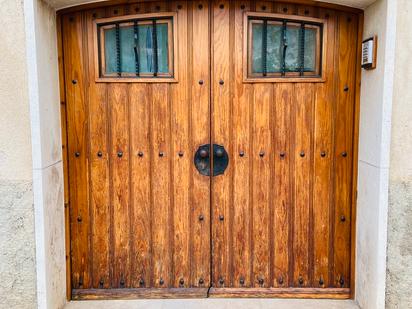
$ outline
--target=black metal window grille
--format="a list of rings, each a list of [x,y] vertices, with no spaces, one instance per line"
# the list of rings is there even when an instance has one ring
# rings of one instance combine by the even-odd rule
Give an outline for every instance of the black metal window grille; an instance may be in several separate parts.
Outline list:
[[[261,57],[262,65],[262,74],[265,78],[268,74],[267,69],[268,65],[267,61],[268,49],[267,39],[268,27],[268,21],[277,21],[282,23],[281,40],[282,53],[281,56],[280,72],[282,77],[285,77],[287,72],[286,67],[286,57],[288,45],[287,36],[287,29],[288,23],[296,24],[300,24],[299,39],[299,45],[298,49],[299,53],[298,58],[299,56],[299,67],[292,72],[299,72],[299,76],[304,76],[305,70],[305,41],[306,25],[313,25],[319,27],[320,33],[321,35],[322,31],[322,25],[320,24],[283,19],[263,18],[249,17],[249,20],[258,21],[262,21],[262,39],[261,37],[262,45]],[[316,47],[320,49],[320,46]],[[309,72],[313,72],[310,69]]]
[[[122,78],[122,61],[121,57],[122,53],[120,29],[122,24],[133,23],[134,45],[133,49],[134,53],[135,69],[135,74],[137,77],[141,76],[141,69],[139,61],[140,52],[139,41],[139,23],[149,21],[152,26],[151,40],[151,44],[153,51],[152,55],[153,69],[152,75],[156,78],[159,74],[158,45],[157,38],[157,24],[159,20],[171,20],[172,22],[171,17],[159,18],[154,18],[136,19],[119,22],[99,24],[98,27],[98,33],[102,32],[100,31],[101,27],[108,27],[113,26],[115,29],[115,39],[116,75]],[[98,45],[99,43],[99,50],[104,47],[100,46],[101,39],[99,34]],[[99,58],[99,64],[104,60]],[[172,38],[168,38],[169,43]],[[168,52],[170,51],[168,46]]]

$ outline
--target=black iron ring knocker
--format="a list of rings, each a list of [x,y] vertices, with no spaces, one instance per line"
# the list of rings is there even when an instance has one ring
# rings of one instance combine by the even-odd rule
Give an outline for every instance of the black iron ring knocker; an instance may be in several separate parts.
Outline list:
[[[195,166],[201,175],[210,176],[211,168],[210,144],[206,144],[199,147],[195,154],[194,158],[194,162]],[[229,162],[229,158],[228,154],[223,146],[215,144],[213,144],[213,176],[220,175],[224,173],[227,167]]]

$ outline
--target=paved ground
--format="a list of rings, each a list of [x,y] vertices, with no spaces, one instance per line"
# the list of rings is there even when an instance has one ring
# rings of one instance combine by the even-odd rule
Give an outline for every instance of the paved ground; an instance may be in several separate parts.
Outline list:
[[[305,309],[359,309],[355,302],[347,300],[324,300],[270,299],[212,299],[178,299],[156,300],[126,300],[98,301],[74,301],[67,304],[65,309],[170,309],[207,309],[211,308],[216,309]]]

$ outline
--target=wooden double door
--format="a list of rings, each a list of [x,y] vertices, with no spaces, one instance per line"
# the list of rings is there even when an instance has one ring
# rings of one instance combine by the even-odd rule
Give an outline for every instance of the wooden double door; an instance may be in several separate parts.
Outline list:
[[[339,10],[335,8],[274,1],[221,1],[129,1],[125,4],[108,5],[67,10],[59,13],[59,49],[61,57],[62,112],[67,194],[68,263],[70,287],[73,299],[151,297],[254,297],[315,297],[348,298],[353,287],[353,235],[356,144],[358,27],[361,19],[357,12]],[[96,49],[93,42],[94,19],[153,12],[174,12],[176,16],[176,81],[98,82],[95,69]],[[327,31],[326,49],[323,55],[323,81],[244,82],[245,49],[244,13],[260,11],[324,19]],[[196,169],[194,156],[201,145],[223,145],[228,155],[228,165],[223,174],[212,176],[203,175]],[[210,151],[210,166],[214,159]]]

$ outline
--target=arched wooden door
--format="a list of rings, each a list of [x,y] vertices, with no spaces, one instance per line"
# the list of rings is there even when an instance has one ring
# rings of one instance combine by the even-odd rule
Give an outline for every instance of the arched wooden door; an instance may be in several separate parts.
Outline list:
[[[64,134],[67,139],[67,164],[70,246],[70,290],[74,299],[161,297],[315,297],[348,298],[353,288],[353,238],[357,103],[357,56],[361,16],[359,12],[342,10],[330,5],[307,5],[274,1],[223,1],[129,1],[125,4],[102,4],[62,11],[59,16],[63,108]]]

